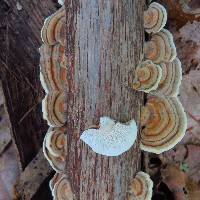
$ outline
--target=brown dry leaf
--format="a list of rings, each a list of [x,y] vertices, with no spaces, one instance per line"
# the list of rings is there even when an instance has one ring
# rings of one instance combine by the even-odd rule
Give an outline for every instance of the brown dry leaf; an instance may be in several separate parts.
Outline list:
[[[179,166],[177,165],[170,164],[166,166],[167,167],[161,170],[163,181],[164,182],[166,183],[171,190],[173,190],[185,187],[185,173],[181,171]]]
[[[9,200],[14,199],[15,193],[14,195],[15,191],[14,186],[19,176],[20,171],[18,165],[16,150],[13,144],[1,155],[0,160],[0,200]]]
[[[200,146],[194,145],[187,145],[187,157],[184,161],[184,163],[186,163],[189,169],[187,172],[187,175],[196,182],[200,182],[200,161],[199,157],[200,153]]]
[[[162,161],[163,164],[176,163],[180,163],[184,162],[184,160],[187,154],[187,148],[183,145],[179,144],[175,146],[176,147],[172,149],[159,155],[159,157]]]
[[[181,38],[185,41],[192,41],[198,44],[199,46],[200,42],[200,33],[199,35],[200,29],[200,22],[196,21],[192,21],[194,22],[189,22],[181,28],[179,30]]]
[[[186,134],[181,143],[184,144],[190,143],[195,144],[200,144],[200,77],[200,71],[198,70],[193,70],[188,74],[183,76],[182,85],[181,83],[180,92],[180,99],[187,114],[188,120],[188,125]]]
[[[200,196],[200,188],[198,184],[192,180],[188,178],[186,180],[186,189],[188,193],[188,200],[199,200]]]
[[[190,8],[190,5],[192,9],[200,8],[199,4],[195,3],[190,4],[191,2],[192,1],[182,0],[160,0],[157,2],[159,2],[165,6],[168,12],[168,21],[169,29],[172,33],[174,37],[175,43],[177,48],[177,52],[178,56],[182,63],[183,72],[188,73],[190,69],[195,69],[198,67],[200,59],[200,47],[199,40],[200,42],[199,32],[200,26],[199,22],[200,20],[200,16],[196,17],[195,16],[194,14],[188,14],[184,12],[184,8]]]
[[[157,1],[159,2],[165,5],[165,6],[169,12],[169,19],[173,21],[175,21],[177,27],[179,28],[186,24],[189,21],[199,20],[200,19],[199,12],[199,3],[197,3],[191,4],[190,1],[186,0],[161,0]],[[198,2],[198,0],[194,0],[197,2]]]
[[[180,3],[183,11],[184,12],[188,14],[192,14],[193,15],[197,18],[199,17],[200,13],[200,4],[199,0],[179,0]]]
[[[161,170],[161,174],[162,174],[163,181],[168,187],[170,189],[174,196],[175,200],[186,200],[187,198],[187,197],[184,193],[183,187],[184,189],[186,185],[186,177],[185,173],[181,171],[179,166],[171,164],[168,164],[166,168]]]
[[[192,69],[196,69],[199,67],[200,59],[200,46],[199,41],[200,43],[200,37],[198,36],[199,39],[192,39],[190,38],[191,32],[194,32],[194,35],[197,34],[199,35],[199,22],[197,23],[192,23],[192,25],[190,25],[190,23],[187,24],[180,29],[178,31],[175,26],[171,27],[170,26],[170,31],[171,31],[174,37],[175,42],[178,56],[182,64],[182,68],[185,75],[187,73]]]

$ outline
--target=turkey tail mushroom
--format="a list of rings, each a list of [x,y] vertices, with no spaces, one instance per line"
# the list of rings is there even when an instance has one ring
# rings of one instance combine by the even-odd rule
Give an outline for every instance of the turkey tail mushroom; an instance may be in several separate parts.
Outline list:
[[[172,34],[167,30],[166,29],[162,29],[160,32],[153,34],[151,40],[145,43],[144,52],[146,60],[147,59],[151,60],[155,63],[166,62],[172,62],[175,58],[177,54],[175,45],[174,43]]]
[[[142,150],[154,153],[159,154],[172,148],[179,142],[180,142],[184,135],[186,130],[187,124],[186,114],[184,111],[182,106],[177,97],[170,97],[158,96],[154,95],[148,97],[146,105],[142,108],[141,119],[141,123],[143,127],[141,134],[141,142],[140,146]]]
[[[65,154],[65,150],[67,143],[66,136],[61,128],[53,131],[48,132],[46,136],[46,143],[45,145],[49,152],[51,154],[56,157],[64,157],[63,155]]]
[[[65,164],[66,166],[65,160],[66,152],[65,150],[67,146],[67,138],[65,134],[64,133],[64,129],[60,128],[53,128],[55,129],[50,128],[47,133],[43,141],[43,152],[46,158],[51,166],[55,171],[60,173],[65,171]]]
[[[42,106],[43,118],[47,120],[49,126],[54,127],[59,127],[63,126],[66,121],[66,111],[65,96],[64,92],[60,92],[56,91],[54,92],[48,93],[45,97],[42,102]]]
[[[53,180],[51,182],[50,187],[53,197],[54,200],[72,200],[74,199],[72,189],[69,181],[66,175],[64,174],[58,175],[56,174],[53,178]]]
[[[153,184],[152,180],[151,180],[149,175],[141,171],[137,173],[135,177],[132,181],[129,186],[128,195],[128,200],[151,200],[152,196]]]
[[[46,93],[48,93],[51,91],[55,91],[64,90],[67,84],[67,78],[66,59],[64,47],[59,44],[52,46],[45,45],[45,44],[41,46],[39,52],[40,50],[40,80],[43,87]]]
[[[179,59],[177,57],[173,62],[165,63],[161,63],[160,66],[162,70],[162,77],[158,87],[156,91],[154,92],[159,93],[161,93],[167,96],[177,96],[179,92],[179,87],[181,83],[182,77],[182,72],[181,63]]]
[[[154,2],[152,3],[151,3],[149,7],[144,13],[144,27],[146,32],[149,33],[155,33],[160,31],[165,25],[167,21],[167,14],[166,10],[161,4]]]
[[[46,19],[42,28],[41,32],[41,36],[43,43],[47,44],[48,45],[56,45],[54,44],[59,43],[64,46],[65,46],[66,39],[65,30],[65,24],[66,20],[65,15],[65,8],[64,6],[61,8],[53,14]]]
[[[146,92],[147,93],[148,93],[153,90],[156,90],[161,79],[162,73],[162,71],[159,65],[154,64],[152,61],[148,60],[144,61],[136,68],[135,78],[132,85],[133,89]]]

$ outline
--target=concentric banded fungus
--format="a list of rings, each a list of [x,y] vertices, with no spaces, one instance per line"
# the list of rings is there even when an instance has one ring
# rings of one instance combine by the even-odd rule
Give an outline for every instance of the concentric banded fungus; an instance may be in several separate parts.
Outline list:
[[[41,33],[41,37],[43,42],[48,45],[54,45],[59,42],[61,45],[65,46],[66,39],[65,34],[65,20],[66,22],[65,15],[65,8],[64,6],[61,8],[53,14],[46,19],[42,28]]]
[[[52,193],[52,194],[54,198],[54,200],[73,200],[73,194],[70,183],[66,175],[64,174],[60,175],[62,176],[57,176],[56,179],[56,181],[53,186]]]
[[[65,153],[65,149],[67,144],[66,137],[62,129],[57,129],[53,131],[49,131],[46,136],[46,147],[51,155],[55,156],[56,157],[64,157]]]
[[[108,117],[101,117],[100,120],[100,128],[98,129],[89,129],[83,132],[80,139],[82,140],[92,148],[96,153],[109,156],[117,156],[128,150],[134,143],[137,135],[137,128],[136,124],[134,120],[131,121],[127,124],[122,124],[118,122],[116,122],[110,118]]]
[[[55,128],[56,129],[49,129],[49,130],[46,135],[43,142],[43,152],[46,158],[51,166],[55,171],[60,173],[65,171],[65,152],[64,148],[65,149],[64,145],[67,145],[67,140],[64,134],[64,130],[63,129],[59,129]],[[59,145],[63,147],[60,147],[54,145],[56,139],[52,137],[56,135],[57,138],[58,133],[60,136],[58,137],[62,137],[61,138],[66,141],[62,142],[65,144],[61,144]],[[53,140],[51,144],[50,139]],[[55,157],[55,153],[56,151],[57,155]],[[58,149],[59,148],[62,150],[58,151]],[[58,157],[58,153],[59,151],[59,155]],[[63,136],[60,135],[63,134]],[[52,153],[53,151],[53,155]],[[60,144],[60,141],[59,142]]]
[[[40,80],[43,87],[46,93],[50,91],[54,91],[63,90],[66,88],[67,84],[67,78],[66,59],[64,47],[59,44],[53,46],[43,45],[42,45],[40,49]]]
[[[172,34],[167,30],[166,29],[162,29],[160,32],[153,34],[151,40],[145,43],[144,51],[145,55],[146,58],[151,60],[155,63],[166,62],[172,62],[175,58],[177,54],[176,51],[176,47],[175,47]]]
[[[43,118],[47,120],[49,126],[55,127],[59,127],[63,126],[66,121],[66,111],[65,96],[64,92],[51,92],[53,93],[48,93],[43,100],[42,103]]]
[[[136,68],[136,72],[134,81],[132,86],[133,88],[134,89],[142,91],[147,92],[147,93],[153,90],[157,89],[159,83],[161,79],[162,74],[162,70],[161,70],[160,66],[155,64],[149,60],[143,62]]]
[[[166,10],[161,4],[154,2],[152,3],[151,3],[148,9],[144,13],[144,27],[146,31],[146,32],[151,33],[155,33],[160,31],[165,25],[167,21],[167,14]]]
[[[129,192],[128,190],[129,195],[128,200],[151,200],[152,196],[152,193],[153,183],[148,174],[147,174],[143,172],[138,172],[136,176],[133,180],[129,186]]]
[[[144,127],[141,133],[141,149],[150,152],[159,154],[172,148],[182,139],[186,131],[187,123],[186,115],[180,102],[176,97],[166,97],[161,96],[149,96],[146,105],[142,108],[141,119],[141,123]]]
[[[161,63],[160,65],[162,69],[162,77],[156,92],[162,93],[163,94],[167,96],[177,96],[179,92],[179,87],[181,83],[182,77],[182,72],[181,63],[179,59],[177,57],[173,62],[167,63]]]

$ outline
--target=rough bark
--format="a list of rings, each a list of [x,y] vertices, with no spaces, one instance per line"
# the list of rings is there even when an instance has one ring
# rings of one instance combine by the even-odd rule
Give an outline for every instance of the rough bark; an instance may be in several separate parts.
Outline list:
[[[134,118],[138,121],[140,112],[140,107],[143,102],[143,98],[142,94],[131,90],[129,84],[133,78],[135,67],[142,58],[143,40],[143,13],[144,1],[136,0],[65,0],[67,17],[67,37],[66,54],[69,62],[68,69],[68,76],[69,86],[67,94],[68,116],[67,122],[68,138],[69,142],[67,160],[67,169],[74,193],[77,199],[86,200],[125,200],[127,188],[129,182],[140,167],[140,152],[137,141],[133,148],[126,153],[118,157],[108,157],[95,154],[90,148],[79,140],[80,133],[91,125],[98,124],[100,116],[109,116],[119,121],[124,122],[128,121]]]

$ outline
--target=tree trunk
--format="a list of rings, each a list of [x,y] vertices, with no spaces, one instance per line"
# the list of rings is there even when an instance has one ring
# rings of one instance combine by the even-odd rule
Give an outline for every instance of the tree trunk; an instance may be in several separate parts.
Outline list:
[[[138,141],[129,151],[118,157],[108,157],[95,154],[89,147],[81,142],[79,138],[80,134],[91,125],[98,124],[101,116],[108,116],[121,122],[126,122],[134,118],[138,121],[140,113],[140,107],[143,103],[143,95],[132,90],[129,85],[134,76],[134,71],[136,66],[142,57],[143,43],[144,34],[143,27],[143,16],[144,0],[66,0],[67,34],[66,55],[69,62],[68,69],[68,75],[69,87],[67,93],[68,117],[66,125],[68,132],[68,138],[69,142],[67,160],[67,169],[73,190],[77,199],[86,200],[124,200],[126,196],[129,181],[133,178],[135,173],[140,169],[141,154],[138,145]]]

